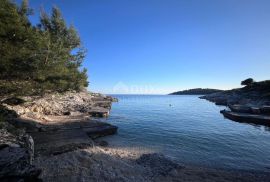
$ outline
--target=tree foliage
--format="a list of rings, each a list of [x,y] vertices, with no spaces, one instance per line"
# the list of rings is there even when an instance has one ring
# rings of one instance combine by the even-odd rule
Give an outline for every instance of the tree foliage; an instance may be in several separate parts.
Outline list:
[[[223,90],[213,89],[205,88],[207,89],[200,88],[196,88],[194,89],[184,90],[182,91],[174,92],[168,95],[204,95],[220,92],[224,91]]]
[[[36,94],[41,94],[45,92],[52,91],[62,92],[68,90],[78,90],[88,85],[87,78],[86,69],[81,69],[82,63],[85,56],[85,51],[81,44],[80,38],[73,25],[69,26],[67,25],[58,8],[54,7],[50,16],[44,11],[41,12],[40,23],[36,26],[30,23],[28,16],[33,14],[32,8],[29,8],[27,0],[24,0],[20,6],[17,5],[10,0],[1,0],[0,7],[0,95],[9,94],[23,95]]]
[[[253,84],[254,82],[255,81],[251,78],[249,78],[247,79],[242,81],[241,84],[241,85],[248,86]]]

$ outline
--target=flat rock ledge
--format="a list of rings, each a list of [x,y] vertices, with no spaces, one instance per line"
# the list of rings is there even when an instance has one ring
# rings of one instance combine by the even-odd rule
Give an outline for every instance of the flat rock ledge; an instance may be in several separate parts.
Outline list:
[[[42,97],[3,98],[0,101],[0,114],[5,117],[6,123],[16,129],[25,131],[22,138],[26,138],[23,143],[13,135],[6,131],[1,130],[0,155],[0,181],[7,180],[23,180],[27,181],[32,180],[36,181],[41,171],[35,168],[32,164],[34,157],[41,156],[54,156],[69,152],[94,146],[93,139],[103,136],[115,134],[117,131],[117,127],[110,124],[100,121],[99,117],[108,117],[111,109],[112,103],[117,101],[117,99],[99,94],[89,93],[85,91],[81,92],[74,92],[70,91],[63,94],[48,94]]]
[[[259,125],[270,126],[270,97],[263,97],[263,93],[269,91],[269,88],[264,88],[263,90],[257,89],[249,90],[249,88],[243,88],[241,89],[237,89],[215,93],[199,97],[200,99],[204,99],[211,102],[215,103],[217,105],[223,106],[227,106],[226,110],[221,110],[220,113],[226,118],[237,122],[254,124]]]

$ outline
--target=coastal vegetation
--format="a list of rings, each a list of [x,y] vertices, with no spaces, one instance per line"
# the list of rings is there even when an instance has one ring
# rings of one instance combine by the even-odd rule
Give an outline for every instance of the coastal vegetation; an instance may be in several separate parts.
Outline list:
[[[242,81],[241,84],[242,85],[247,86],[253,84],[255,82],[252,78],[248,78],[248,79]]]
[[[171,95],[209,95],[204,97],[220,96],[220,97],[219,101],[226,100],[226,96],[231,95],[229,96],[234,96],[237,101],[236,97],[237,98],[245,99],[258,100],[270,99],[270,80],[261,81],[257,82],[253,79],[249,78],[242,81],[241,80],[241,85],[245,87],[228,90],[209,89],[209,88],[204,89],[202,88],[198,88],[180,91],[175,92],[168,94]],[[227,105],[227,101],[226,103],[222,104],[223,105]],[[230,101],[233,102],[233,99]]]
[[[85,50],[81,43],[80,37],[73,25],[68,25],[65,21],[60,11],[57,7],[53,7],[52,12],[49,16],[44,10],[41,10],[39,23],[35,25],[30,22],[29,18],[34,12],[28,5],[28,0],[23,0],[21,5],[19,6],[10,0],[1,0],[0,7],[0,71],[0,95],[39,95],[48,92],[63,92],[69,90],[78,90],[88,85],[87,78],[86,69],[82,68],[82,63],[85,56]]]
[[[196,88],[194,89],[184,90],[182,91],[174,92],[168,95],[205,95],[214,93],[223,91],[221,90],[216,89],[212,89],[206,88],[207,89],[200,88]]]
[[[260,81],[261,82],[256,82],[251,78],[241,81],[241,85],[246,85],[242,88],[234,89],[226,91],[211,94],[200,97],[200,98],[208,100],[215,103],[215,104],[220,105],[228,106],[229,110],[222,110],[221,113],[227,118],[239,122],[252,123],[256,124],[269,126],[270,124],[270,80]]]
[[[220,92],[211,94],[201,97],[216,103],[218,105],[226,105],[224,106],[235,104],[240,104],[247,105],[245,104],[254,105],[261,105],[259,106],[265,105],[269,105],[270,103],[270,80],[267,80],[258,82],[252,81],[254,80],[247,79],[240,83],[246,85],[244,87]]]

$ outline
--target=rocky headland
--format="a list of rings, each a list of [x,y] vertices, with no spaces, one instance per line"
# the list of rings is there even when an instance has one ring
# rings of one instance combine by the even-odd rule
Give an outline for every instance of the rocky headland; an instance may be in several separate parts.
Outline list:
[[[270,105],[270,80],[266,80],[268,81],[256,82],[255,82],[242,88],[235,89],[218,92],[210,94],[200,97],[201,98],[213,102],[218,105],[225,105],[223,106],[238,104],[244,105],[257,106]]]
[[[242,88],[224,91],[210,94],[200,97],[201,99],[205,99],[218,105],[227,106],[229,110],[222,110],[221,113],[227,118],[235,121],[242,122],[250,123],[259,124],[270,126],[270,80],[259,82],[254,82],[247,85]]]
[[[223,90],[213,89],[205,88],[207,89],[199,88],[194,88],[196,89],[191,89],[187,90],[179,91],[168,94],[171,95],[204,95],[220,92],[224,91]]]

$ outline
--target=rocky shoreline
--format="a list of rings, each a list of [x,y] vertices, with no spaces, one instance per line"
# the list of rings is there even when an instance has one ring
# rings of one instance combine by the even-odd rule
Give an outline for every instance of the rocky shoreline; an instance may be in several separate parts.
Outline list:
[[[203,167],[182,165],[171,160],[163,155],[149,151],[133,150],[128,146],[118,147],[100,137],[117,133],[117,127],[110,124],[99,121],[99,117],[108,117],[111,108],[112,102],[117,101],[117,99],[99,94],[94,94],[85,92],[67,92],[64,94],[49,94],[42,97],[30,97],[6,99],[1,99],[1,114],[4,115],[8,122],[1,122],[0,139],[0,165],[1,169],[0,176],[0,181],[61,181],[65,182],[86,181],[165,181],[250,181],[269,181],[269,173],[241,171],[234,170],[212,169]]]
[[[261,82],[255,82],[242,88],[219,92],[206,95],[200,97],[201,99],[205,99],[216,104],[216,105],[227,106],[229,109],[222,110],[220,114],[223,114],[225,118],[238,122],[258,124],[261,125],[270,126],[270,81],[263,81]]]
[[[1,125],[0,136],[1,134],[0,148],[1,158],[0,163],[0,167],[6,170],[1,170],[0,175],[0,180],[23,180],[27,181],[32,180],[37,180],[39,175],[42,171],[39,166],[33,165],[33,161],[41,156],[51,156],[58,155],[69,152],[94,146],[94,139],[103,136],[115,134],[117,131],[117,127],[105,122],[101,122],[96,118],[103,117],[108,117],[112,103],[117,101],[117,99],[99,94],[88,93],[87,91],[76,92],[71,91],[63,94],[56,93],[44,95],[45,96],[39,97],[1,98],[1,104],[0,113],[5,121],[1,121]]]
[[[201,99],[205,99],[216,104],[217,105],[221,105],[225,106],[238,104],[239,105],[251,106],[255,106],[257,107],[270,105],[270,80],[265,80],[267,81],[255,82],[242,88],[235,89],[218,92],[206,95],[200,97]]]
[[[181,165],[165,157],[164,155],[155,153],[145,153],[138,151],[125,148],[118,148],[109,144],[109,146],[96,146],[65,153],[47,157],[40,157],[35,160],[35,164],[42,167],[41,178],[45,181],[61,181],[65,182],[70,181],[91,181],[112,182],[116,181],[129,182],[137,182],[141,181],[152,182],[162,182],[166,181],[170,182],[177,181],[186,182],[190,181],[199,182],[205,181],[212,182],[220,181],[227,182],[235,181],[242,182],[251,182],[258,181],[265,182],[269,181],[269,173],[240,171],[234,170],[229,170],[213,169],[202,167]]]

